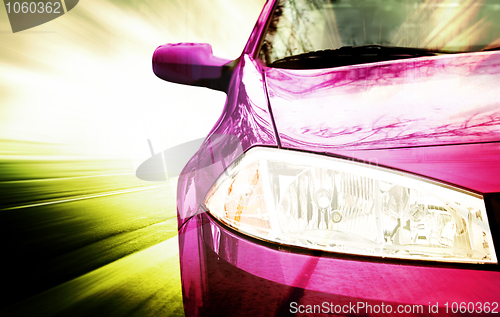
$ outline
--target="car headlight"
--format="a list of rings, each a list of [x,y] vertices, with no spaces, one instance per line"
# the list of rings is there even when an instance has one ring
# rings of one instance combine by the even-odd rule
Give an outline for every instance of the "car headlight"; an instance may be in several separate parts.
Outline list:
[[[262,148],[253,148],[232,164],[214,185],[205,200],[205,207],[217,219],[242,233],[264,240],[280,244],[343,253],[395,258],[476,263],[497,263],[483,197],[477,194],[406,173],[352,161],[293,151]]]

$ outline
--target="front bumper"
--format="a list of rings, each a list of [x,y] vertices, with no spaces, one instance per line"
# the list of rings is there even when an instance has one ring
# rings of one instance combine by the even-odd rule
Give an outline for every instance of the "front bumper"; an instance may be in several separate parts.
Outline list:
[[[495,311],[500,314],[500,273],[496,266],[442,264],[433,262],[399,261],[340,255],[322,252],[302,250],[264,243],[244,236],[227,228],[208,214],[202,212],[194,216],[181,229],[179,233],[182,284],[186,316],[272,316],[303,315],[382,316],[403,313],[415,316],[463,315],[459,308],[469,306],[468,315],[489,315]],[[490,313],[485,313],[487,305]]]

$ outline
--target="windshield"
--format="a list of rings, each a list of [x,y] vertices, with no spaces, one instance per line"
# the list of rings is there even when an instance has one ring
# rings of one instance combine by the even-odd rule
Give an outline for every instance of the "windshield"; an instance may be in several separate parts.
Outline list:
[[[260,58],[269,65],[288,57],[316,51],[333,50],[348,46],[357,46],[375,45],[429,50],[435,52],[451,53],[477,51],[500,46],[500,0],[350,0],[278,0],[260,51]]]

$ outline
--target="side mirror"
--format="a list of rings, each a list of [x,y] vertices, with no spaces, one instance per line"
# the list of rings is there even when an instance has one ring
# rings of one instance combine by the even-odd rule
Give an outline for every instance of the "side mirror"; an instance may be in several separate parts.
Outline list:
[[[153,72],[160,78],[170,82],[196,86],[206,87],[227,92],[231,72],[236,62],[214,56],[210,44],[194,43],[180,43],[176,44],[166,44],[161,46],[156,49],[153,55]]]

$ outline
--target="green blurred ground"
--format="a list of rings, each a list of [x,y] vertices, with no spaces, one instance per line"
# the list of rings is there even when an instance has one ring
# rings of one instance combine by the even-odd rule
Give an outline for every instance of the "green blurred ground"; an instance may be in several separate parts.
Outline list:
[[[181,307],[180,280],[178,269],[178,252],[176,243],[170,242],[169,254],[159,254],[154,266],[150,260],[141,260],[144,254],[154,258],[154,251],[142,252],[165,241],[176,241],[175,179],[162,183],[146,182],[135,178],[135,172],[126,161],[110,161],[54,159],[7,159],[0,160],[0,222],[5,226],[2,231],[3,251],[3,286],[10,291],[0,298],[0,307],[6,307],[6,313],[20,316],[27,312],[36,313],[23,305],[26,301],[34,304],[27,306],[47,304],[53,308],[45,312],[47,316],[76,310],[82,312],[81,301],[92,301],[91,308],[99,311],[101,306],[106,308],[101,315],[111,315],[115,306],[117,315],[122,315],[125,302],[121,303],[113,296],[96,299],[101,282],[106,281],[109,292],[134,298],[136,305],[151,305],[150,298],[176,298],[174,303],[163,308]],[[131,266],[120,264],[120,273],[109,280],[84,279],[87,284],[82,291],[75,281],[96,272],[102,272],[107,265],[128,257],[136,258]],[[127,288],[121,284],[128,276],[150,280],[157,287],[141,289]],[[69,299],[63,303],[47,296],[58,287],[63,287]],[[165,294],[160,290],[166,287],[171,290]],[[76,296],[82,292],[87,296]]]

